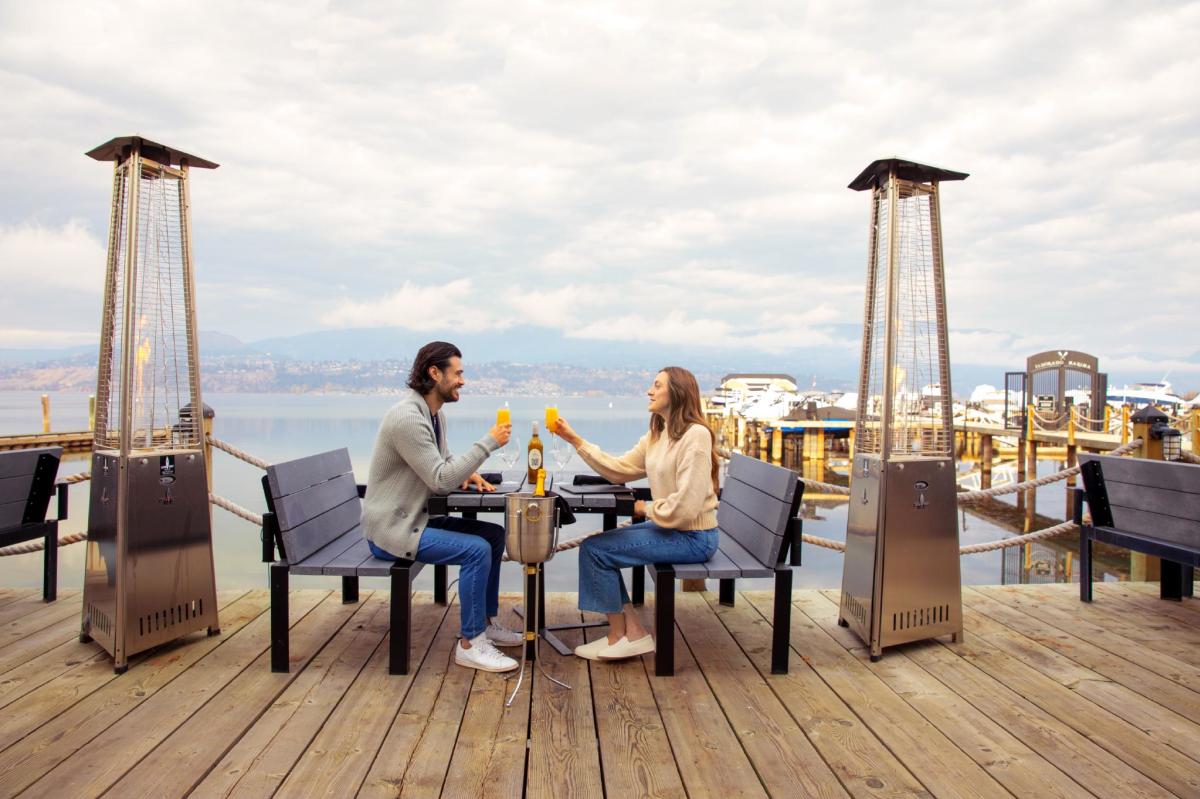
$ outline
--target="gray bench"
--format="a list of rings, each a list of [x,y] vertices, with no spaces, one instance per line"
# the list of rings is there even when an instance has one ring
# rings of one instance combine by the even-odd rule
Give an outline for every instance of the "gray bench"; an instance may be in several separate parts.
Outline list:
[[[655,590],[655,671],[660,677],[674,674],[674,580],[712,578],[719,580],[719,601],[725,605],[734,605],[736,578],[774,578],[772,673],[783,674],[788,672],[792,578],[792,566],[800,566],[801,522],[797,517],[802,495],[802,485],[795,472],[735,453],[730,462],[718,507],[719,549],[706,564],[655,564],[649,567],[653,575]]]
[[[60,447],[45,448],[0,452],[0,548],[40,538],[44,540],[43,571],[43,599],[48,602],[57,599],[57,583],[58,522],[68,517],[67,486],[55,482],[62,451]],[[46,519],[50,498],[57,493],[57,519]]]
[[[1192,596],[1194,570],[1200,563],[1200,465],[1100,455],[1080,455],[1081,474],[1085,488],[1076,490],[1075,521],[1080,524],[1080,595],[1082,601],[1092,602],[1092,541],[1099,541],[1161,558],[1160,597],[1180,601],[1184,595]],[[1082,501],[1085,496],[1091,513],[1091,523],[1082,522]]]
[[[361,531],[361,501],[367,487],[355,482],[348,451],[344,448],[269,466],[262,482],[268,508],[263,520],[263,559],[270,564],[271,628],[271,671],[285,672],[289,670],[288,574],[342,577],[343,603],[358,602],[358,577],[388,577],[391,585],[389,674],[408,674],[410,667],[412,582],[424,565],[418,561],[377,559],[371,553]],[[440,604],[447,604],[446,566],[435,566],[434,600]]]

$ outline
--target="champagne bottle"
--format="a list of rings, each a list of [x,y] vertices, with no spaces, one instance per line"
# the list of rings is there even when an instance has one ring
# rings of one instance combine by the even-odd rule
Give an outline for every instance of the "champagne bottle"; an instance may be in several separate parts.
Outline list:
[[[533,421],[531,438],[527,450],[527,481],[530,486],[534,485],[537,480],[537,471],[543,467],[543,446],[538,434],[538,423]]]
[[[534,497],[545,497],[545,482],[546,472],[544,468],[537,469],[537,475],[536,486],[534,492]]]

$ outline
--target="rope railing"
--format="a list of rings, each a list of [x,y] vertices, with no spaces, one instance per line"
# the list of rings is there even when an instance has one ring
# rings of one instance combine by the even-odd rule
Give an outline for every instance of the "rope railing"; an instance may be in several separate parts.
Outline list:
[[[1050,475],[1003,487],[958,493],[957,498],[958,503],[967,503],[1042,486],[1079,474],[1081,468],[1077,465]],[[1072,521],[1063,523],[1020,536],[961,547],[960,554],[972,554],[1015,546],[1064,534],[1078,528]],[[210,503],[260,527],[263,523],[263,517],[215,493],[209,493]],[[268,463],[228,443],[210,436],[209,443],[234,457],[263,469],[267,468]],[[0,557],[30,553],[42,550],[45,544],[41,539],[0,548]],[[805,486],[822,490],[828,493],[849,496],[849,487],[801,477]],[[834,540],[805,534],[801,537],[805,543],[837,551],[844,551],[845,543]],[[554,551],[559,552],[576,548],[589,538],[605,531],[599,530],[559,543]],[[1143,443],[1141,439],[1135,439],[1110,451],[1108,455],[1123,455],[1138,448]],[[86,540],[87,533],[72,533],[59,538],[59,547]],[[72,484],[90,480],[90,473],[85,472],[67,477],[62,482]],[[1200,463],[1200,458],[1184,450],[1181,459],[1190,463]],[[728,459],[730,451],[718,449],[718,456]]]

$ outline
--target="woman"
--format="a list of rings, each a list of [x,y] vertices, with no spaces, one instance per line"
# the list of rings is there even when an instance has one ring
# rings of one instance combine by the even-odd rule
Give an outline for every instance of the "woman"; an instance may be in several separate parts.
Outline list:
[[[579,609],[607,614],[609,626],[608,636],[575,648],[576,655],[591,660],[633,657],[654,651],[654,642],[633,609],[619,569],[652,563],[697,563],[707,561],[717,549],[718,465],[713,434],[703,420],[698,383],[691,372],[679,367],[666,367],[657,374],[648,392],[650,417],[649,430],[633,449],[616,458],[579,436],[561,417],[553,431],[575,447],[584,462],[614,484],[648,477],[653,500],[635,502],[635,517],[644,517],[645,521],[589,538],[582,544],[579,557]]]

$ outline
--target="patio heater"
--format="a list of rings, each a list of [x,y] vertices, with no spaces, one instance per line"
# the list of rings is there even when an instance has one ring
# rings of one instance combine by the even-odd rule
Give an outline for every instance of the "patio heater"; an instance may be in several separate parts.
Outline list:
[[[962,635],[962,616],[955,470],[942,244],[938,186],[941,181],[965,179],[968,175],[894,158],[872,162],[848,187],[856,191],[871,190],[872,206],[859,391],[839,623],[852,628],[869,647],[871,660],[879,660],[884,647],[946,634]]]
[[[136,136],[113,139],[86,154],[97,160],[114,162],[107,268],[102,312],[81,641],[96,640],[112,655],[116,672],[124,672],[131,655],[201,629],[218,633],[210,511],[204,453],[188,185],[189,168],[217,168],[217,164]]]

